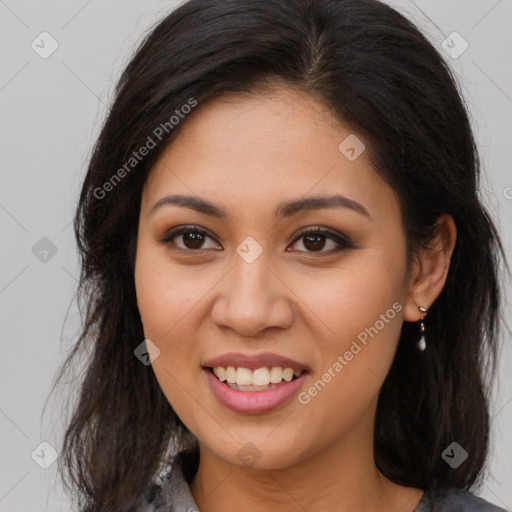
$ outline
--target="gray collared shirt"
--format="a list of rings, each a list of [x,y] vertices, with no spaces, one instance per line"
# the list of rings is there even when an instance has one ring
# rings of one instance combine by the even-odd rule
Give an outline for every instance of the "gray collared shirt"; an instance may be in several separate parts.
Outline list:
[[[178,458],[174,458],[171,464],[170,469],[163,477],[159,478],[151,488],[145,493],[142,512],[200,512],[191,493],[190,487],[185,478]],[[414,510],[415,512],[508,512],[480,498],[465,490],[453,489],[439,489],[434,491],[424,492],[422,498]]]

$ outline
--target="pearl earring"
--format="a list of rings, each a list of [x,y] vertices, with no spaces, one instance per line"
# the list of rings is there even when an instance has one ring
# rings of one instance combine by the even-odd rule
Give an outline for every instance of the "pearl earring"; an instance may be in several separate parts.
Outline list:
[[[424,315],[420,321],[420,330],[421,336],[417,344],[418,349],[423,352],[426,348],[425,327],[424,322],[423,320],[427,313],[428,313],[428,309],[422,306],[419,306],[419,308],[420,312],[425,314]]]

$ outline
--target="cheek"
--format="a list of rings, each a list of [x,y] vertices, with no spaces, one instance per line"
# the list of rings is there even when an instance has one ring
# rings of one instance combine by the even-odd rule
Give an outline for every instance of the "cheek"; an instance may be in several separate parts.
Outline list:
[[[169,263],[164,251],[157,250],[150,242],[146,243],[142,240],[138,246],[135,270],[135,281],[138,305],[143,321],[145,338],[151,340],[161,351],[152,364],[152,369],[166,398],[180,418],[188,425],[194,426],[194,418],[190,416],[190,395],[186,390],[193,390],[195,381],[200,375],[200,354],[194,340],[195,329],[191,320],[201,298],[204,294],[205,283],[183,275],[183,268],[179,271]]]
[[[308,287],[309,307],[317,313],[322,324],[329,327],[329,337],[322,339],[321,362],[314,378],[309,383],[301,403],[311,406],[310,417],[313,422],[327,414],[332,417],[333,430],[339,429],[339,422],[353,422],[376,400],[393,360],[403,320],[403,262],[398,255],[392,267],[384,256],[377,251],[370,251],[356,264],[347,266],[347,271],[337,271],[333,278],[324,282],[324,286],[314,288],[310,282]]]
[[[403,268],[400,261],[396,261],[394,266],[384,264],[384,259],[375,251],[369,251],[364,255],[355,255],[353,261],[347,262],[346,268],[334,270],[331,276],[326,275],[319,279],[302,279],[302,291],[297,291],[303,300],[316,314],[320,322],[326,326],[334,349],[341,350],[361,333],[373,326],[376,322],[380,337],[393,340],[399,336],[401,314],[396,310],[401,310],[404,298],[403,277]]]
[[[144,329],[146,336],[162,342],[172,338],[171,334],[177,330],[180,321],[193,309],[205,292],[206,283],[200,279],[200,273],[189,269],[185,270],[169,264],[169,260],[161,249],[152,247],[150,243],[142,241],[138,246],[135,270],[135,282],[138,307],[141,315],[144,320]]]

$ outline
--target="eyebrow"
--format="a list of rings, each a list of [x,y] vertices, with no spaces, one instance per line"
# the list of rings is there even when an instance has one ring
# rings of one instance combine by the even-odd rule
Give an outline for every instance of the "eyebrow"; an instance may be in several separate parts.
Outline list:
[[[277,218],[283,218],[292,216],[298,213],[336,207],[349,209],[371,219],[371,216],[367,209],[360,203],[343,195],[337,194],[335,195],[318,195],[295,200],[290,200],[279,204],[274,213]],[[228,211],[219,205],[195,196],[190,196],[177,194],[164,197],[157,201],[148,214],[153,215],[157,210],[166,205],[174,205],[192,209],[200,213],[222,219],[229,217]]]

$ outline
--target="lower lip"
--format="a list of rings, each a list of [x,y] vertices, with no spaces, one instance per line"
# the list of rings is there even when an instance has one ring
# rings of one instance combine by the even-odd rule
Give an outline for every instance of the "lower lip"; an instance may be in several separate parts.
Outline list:
[[[224,383],[219,380],[210,370],[204,369],[211,389],[218,400],[226,407],[238,413],[253,414],[267,412],[277,408],[289,401],[292,397],[301,387],[308,373],[304,371],[299,377],[286,384],[282,384],[273,389],[265,391],[243,391],[232,389]]]

